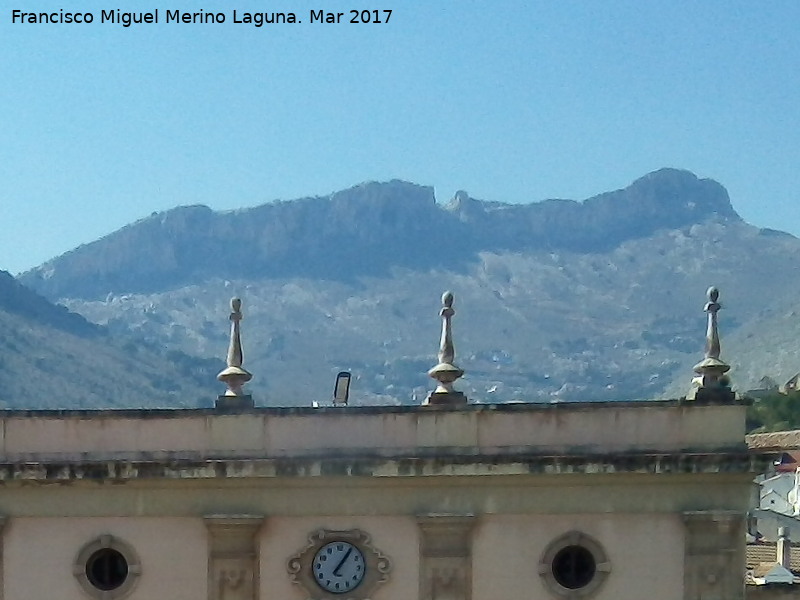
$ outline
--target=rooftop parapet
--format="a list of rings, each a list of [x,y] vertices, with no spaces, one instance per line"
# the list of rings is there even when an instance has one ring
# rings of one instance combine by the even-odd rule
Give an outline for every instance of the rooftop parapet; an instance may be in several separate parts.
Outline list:
[[[254,408],[223,414],[214,409],[106,411],[0,411],[0,462],[51,459],[134,457],[156,458],[175,457],[276,457],[407,456],[542,455],[579,457],[592,454],[637,453],[665,454],[683,452],[711,453],[735,448],[744,452],[745,408],[744,402],[700,404],[676,401],[652,401],[646,402],[468,405],[458,407],[440,406]]]

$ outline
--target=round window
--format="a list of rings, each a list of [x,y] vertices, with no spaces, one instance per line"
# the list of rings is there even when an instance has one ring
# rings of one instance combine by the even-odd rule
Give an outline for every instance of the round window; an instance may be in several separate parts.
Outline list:
[[[603,548],[597,540],[581,532],[573,531],[565,534],[551,542],[545,550],[540,560],[538,570],[546,587],[555,595],[571,598],[588,597],[596,591],[611,571],[611,564]]]
[[[73,567],[73,573],[86,595],[103,600],[115,600],[123,598],[131,592],[141,572],[141,565],[137,554],[131,546],[118,538],[108,535],[104,535],[86,544],[77,554]]]
[[[596,573],[596,563],[593,554],[585,547],[577,545],[569,545],[558,551],[553,559],[552,566],[552,572],[556,582],[566,588],[573,590],[585,587],[591,582]]]
[[[99,590],[106,591],[114,590],[123,585],[128,576],[128,562],[122,553],[112,548],[102,548],[91,555],[86,564],[86,576],[90,583]]]

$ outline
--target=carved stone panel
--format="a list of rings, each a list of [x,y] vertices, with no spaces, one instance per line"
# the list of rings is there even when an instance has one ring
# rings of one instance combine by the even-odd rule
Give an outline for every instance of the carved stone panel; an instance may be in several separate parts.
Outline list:
[[[684,600],[742,600],[744,596],[744,579],[745,561],[744,552],[745,514],[734,511],[692,511],[683,514],[686,531],[684,566]]]
[[[239,515],[213,515],[204,518],[209,534],[209,555],[208,576],[209,600],[258,600],[258,561],[255,535],[265,519],[261,516]]]
[[[212,566],[213,598],[220,600],[252,600],[254,596],[254,571],[250,565],[244,565],[240,559],[217,558]]]
[[[420,600],[470,600],[472,587],[471,572],[471,534],[475,519],[473,515],[426,515],[417,517],[421,535],[420,562]]]

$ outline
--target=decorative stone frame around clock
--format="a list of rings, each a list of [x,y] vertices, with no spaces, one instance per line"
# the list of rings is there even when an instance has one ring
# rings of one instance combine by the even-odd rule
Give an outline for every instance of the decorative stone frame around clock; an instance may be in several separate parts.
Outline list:
[[[377,587],[388,581],[391,563],[390,559],[372,545],[369,535],[358,529],[341,531],[322,529],[310,534],[308,545],[287,560],[287,570],[293,583],[301,585],[308,594],[308,600],[369,600]],[[340,594],[328,592],[318,586],[312,574],[312,565],[315,554],[325,545],[337,541],[345,541],[354,545],[362,552],[365,562],[365,575],[360,585],[353,590]]]
[[[569,600],[575,600],[588,597],[598,590],[611,571],[611,564],[601,544],[590,536],[579,531],[570,531],[552,541],[545,550],[539,562],[538,571],[547,589],[558,598],[565,598]],[[573,589],[565,587],[558,582],[553,571],[554,561],[561,550],[574,546],[582,548],[591,554],[595,564],[595,571],[590,581],[581,587]]]
[[[109,534],[104,534],[84,545],[78,553],[73,564],[73,573],[82,589],[88,596],[101,600],[118,600],[130,594],[137,582],[141,573],[141,563],[137,554],[131,545]],[[112,550],[120,553],[127,563],[127,575],[122,584],[111,590],[103,590],[95,586],[90,580],[87,574],[88,561],[100,550]]]

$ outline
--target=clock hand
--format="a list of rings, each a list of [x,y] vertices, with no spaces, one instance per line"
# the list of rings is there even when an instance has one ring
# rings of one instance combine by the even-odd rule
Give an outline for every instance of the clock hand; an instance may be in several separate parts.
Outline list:
[[[353,549],[351,546],[333,571],[333,575],[336,576],[340,576],[339,571],[350,555],[352,553]]]

